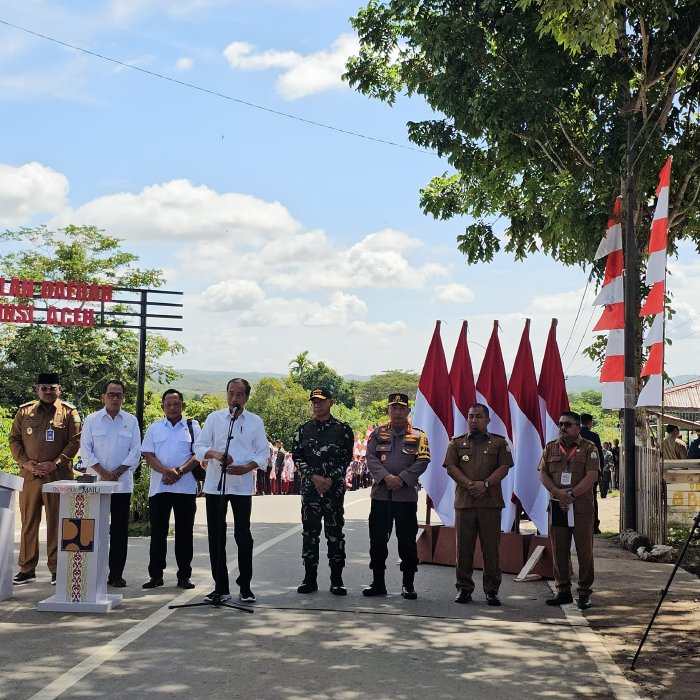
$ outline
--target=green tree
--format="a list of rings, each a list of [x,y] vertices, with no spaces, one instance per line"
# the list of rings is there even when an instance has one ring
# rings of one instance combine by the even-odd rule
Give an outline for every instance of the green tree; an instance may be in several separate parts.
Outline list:
[[[625,181],[628,138],[632,151],[634,220],[638,250],[646,249],[650,220],[648,202],[655,192],[658,173],[668,154],[674,155],[674,178],[669,223],[671,252],[681,236],[700,244],[700,210],[695,206],[700,192],[699,54],[700,3],[681,0],[657,3],[648,0],[576,2],[561,0],[528,0],[496,2],[489,0],[372,0],[351,20],[360,37],[360,54],[349,61],[345,78],[362,93],[393,104],[399,94],[422,95],[436,114],[435,118],[408,123],[409,140],[444,157],[453,169],[434,178],[420,193],[423,211],[443,220],[468,215],[472,220],[458,237],[458,247],[469,263],[490,261],[505,241],[505,250],[519,259],[540,251],[568,265],[590,262],[615,199]],[[508,221],[504,235],[498,236],[493,224],[502,216]]]
[[[420,375],[416,373],[394,369],[385,371],[364,382],[359,383],[356,392],[359,405],[366,406],[376,401],[385,401],[391,392],[406,393],[411,401],[415,401]]]
[[[578,413],[587,413],[593,416],[594,422],[593,430],[598,433],[602,441],[611,441],[615,438],[620,438],[620,430],[618,412],[602,409],[602,392],[591,390],[569,395],[570,409]]]
[[[315,387],[321,386],[325,387],[331,392],[336,403],[341,403],[351,409],[355,404],[355,383],[346,380],[324,362],[320,361],[305,370],[301,376],[301,384],[308,392]]]
[[[293,435],[297,426],[311,417],[307,392],[302,386],[290,379],[285,381],[275,378],[262,378],[255,386],[245,407],[263,419],[269,441],[274,442],[279,439],[287,449],[291,446]]]
[[[19,475],[19,468],[12,458],[7,437],[10,433],[12,422],[12,416],[8,410],[0,406],[0,434],[3,438],[0,442],[0,470],[14,474]]]
[[[309,351],[305,350],[292,359],[289,364],[290,370],[290,375],[296,382],[301,384],[303,376],[314,367],[314,363],[309,359]]]
[[[126,409],[133,410],[136,397],[136,382],[138,358],[138,336],[134,331],[115,325],[105,328],[46,326],[24,326],[7,324],[0,327],[0,372],[4,379],[0,386],[0,404],[9,407],[31,399],[37,371],[55,371],[60,374],[65,398],[74,401],[83,415],[99,407],[102,384],[109,379],[121,379],[126,385]],[[162,271],[137,267],[138,257],[121,249],[120,241],[91,226],[71,226],[55,231],[42,227],[0,233],[0,242],[7,251],[0,255],[0,277],[40,280],[58,280],[107,284],[119,287],[159,287],[163,284]],[[184,351],[184,346],[149,332],[146,349],[147,376],[152,379],[170,381],[179,375],[161,360],[164,356]],[[22,302],[40,304],[39,300],[26,299]]]
[[[210,413],[225,407],[227,403],[224,397],[217,395],[204,395],[198,400],[190,400],[186,402],[185,413],[187,417],[196,419],[202,426]]]

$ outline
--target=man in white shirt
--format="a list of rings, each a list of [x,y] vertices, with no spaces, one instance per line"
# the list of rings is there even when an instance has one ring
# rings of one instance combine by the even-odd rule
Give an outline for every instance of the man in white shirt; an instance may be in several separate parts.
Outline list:
[[[127,556],[130,501],[133,490],[133,474],[140,460],[141,437],[139,425],[135,416],[120,409],[124,399],[124,384],[117,380],[111,380],[105,383],[101,399],[104,405],[103,409],[89,415],[85,420],[80,442],[80,453],[88,472],[96,474],[100,481],[117,481],[123,485],[123,492],[112,494],[110,505],[110,535],[108,584],[117,587],[124,587],[126,583],[123,574]]]
[[[239,575],[236,582],[240,589],[239,599],[244,602],[253,602],[257,599],[251,589],[253,540],[250,530],[250,519],[255,483],[255,469],[266,468],[269,456],[268,440],[260,417],[243,409],[250,396],[251,386],[245,379],[233,378],[227,385],[227,398],[228,408],[216,411],[209,415],[200,434],[195,443],[195,456],[200,461],[209,460],[204,488],[206,502],[210,560],[215,589],[205,599],[210,602],[223,601],[231,599],[226,555],[226,513],[230,502],[234,518],[234,536],[238,549],[238,561]],[[223,474],[222,463],[226,464],[224,503],[221,502]],[[226,459],[225,452],[231,421],[235,421]]]
[[[148,589],[164,586],[163,573],[166,566],[167,540],[171,511],[175,514],[175,554],[177,565],[177,586],[184,589],[195,588],[190,579],[192,571],[191,564],[193,556],[193,530],[196,511],[197,484],[191,470],[198,464],[193,452],[193,443],[202,430],[196,420],[184,418],[182,413],[185,406],[183,394],[175,389],[168,389],[162,395],[162,405],[165,417],[149,426],[141,447],[142,453],[150,469],[149,506],[151,530],[150,552],[148,570],[150,578],[141,588]]]

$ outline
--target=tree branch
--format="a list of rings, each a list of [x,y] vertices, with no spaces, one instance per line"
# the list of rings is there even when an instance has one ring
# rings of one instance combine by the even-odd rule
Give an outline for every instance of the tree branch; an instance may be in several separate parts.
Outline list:
[[[565,137],[570,145],[579,156],[584,164],[591,169],[595,166],[587,159],[583,153],[574,142],[568,133],[564,125],[559,118],[559,125]]]

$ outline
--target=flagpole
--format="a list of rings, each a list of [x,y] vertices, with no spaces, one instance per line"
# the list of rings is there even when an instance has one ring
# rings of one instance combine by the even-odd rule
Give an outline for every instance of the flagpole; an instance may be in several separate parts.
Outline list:
[[[623,416],[624,482],[623,528],[637,530],[636,496],[635,441],[636,419],[636,370],[637,336],[638,262],[634,225],[634,169],[633,152],[634,128],[633,116],[629,114],[627,121],[628,130],[627,139],[626,216],[624,255],[625,259],[624,298],[625,323],[624,344],[624,403]]]

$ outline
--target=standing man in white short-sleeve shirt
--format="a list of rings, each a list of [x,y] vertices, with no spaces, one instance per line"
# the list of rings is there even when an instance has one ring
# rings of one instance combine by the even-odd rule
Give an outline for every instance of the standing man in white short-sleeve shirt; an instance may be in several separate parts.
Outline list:
[[[89,472],[96,474],[100,481],[114,481],[123,484],[124,492],[112,494],[110,504],[110,535],[108,584],[118,588],[126,586],[123,574],[127,556],[128,540],[128,528],[131,494],[133,490],[133,474],[139,464],[141,449],[141,435],[136,417],[120,409],[124,399],[124,384],[118,380],[111,380],[105,383],[101,399],[104,405],[103,409],[89,415],[85,420],[80,442],[81,457]]]
[[[142,587],[148,589],[164,586],[163,573],[166,566],[167,541],[171,512],[175,515],[175,556],[177,564],[177,586],[184,589],[195,588],[191,581],[193,550],[193,530],[196,511],[197,483],[191,471],[199,464],[193,453],[194,442],[202,430],[197,421],[183,417],[183,410],[185,406],[183,394],[176,389],[167,389],[162,396],[162,405],[165,416],[149,426],[142,444],[142,454],[150,469],[149,506],[151,533],[148,573],[150,578]]]
[[[240,589],[239,600],[252,603],[257,599],[251,589],[253,540],[250,529],[250,520],[255,483],[255,472],[257,468],[266,469],[269,456],[269,445],[262,419],[243,408],[250,397],[251,386],[245,379],[233,378],[227,384],[227,408],[216,411],[209,415],[200,434],[195,443],[195,455],[200,462],[208,460],[207,471],[204,489],[206,504],[210,560],[215,589],[205,598],[211,603],[217,596],[220,601],[230,600],[229,578],[226,557],[226,513],[230,502],[234,519],[234,536],[238,550],[238,563],[239,575],[236,582]],[[225,507],[220,508],[222,464],[231,422],[234,418],[233,438],[229,445],[226,472]]]

